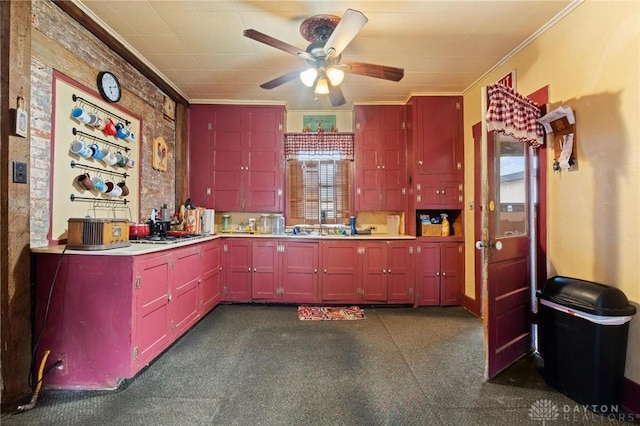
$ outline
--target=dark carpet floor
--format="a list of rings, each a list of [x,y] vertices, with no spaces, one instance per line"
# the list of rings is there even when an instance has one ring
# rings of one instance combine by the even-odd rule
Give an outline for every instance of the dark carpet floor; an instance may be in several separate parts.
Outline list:
[[[585,411],[570,399],[548,387],[540,377],[535,357],[524,359],[491,381],[483,380],[483,341],[482,322],[460,308],[364,308],[367,318],[359,321],[298,321],[296,306],[222,305],[215,309],[149,367],[117,391],[68,391],[42,390],[36,409],[21,414],[3,415],[2,425],[274,425],[498,425],[627,424]],[[542,404],[551,408],[536,417],[531,409]]]

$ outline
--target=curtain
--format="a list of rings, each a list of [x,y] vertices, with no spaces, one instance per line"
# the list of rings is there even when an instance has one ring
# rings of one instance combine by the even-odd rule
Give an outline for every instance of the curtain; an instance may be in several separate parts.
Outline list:
[[[327,159],[335,159],[354,160],[354,149],[353,134],[349,133],[287,133],[285,136],[285,160],[301,159],[301,157],[318,160]]]
[[[542,126],[537,120],[541,117],[541,113],[540,109],[536,103],[501,84],[498,83],[487,86],[488,108],[486,116],[487,128],[490,131],[496,131],[512,137],[522,142],[531,144],[534,147],[538,147],[544,143],[544,131]]]

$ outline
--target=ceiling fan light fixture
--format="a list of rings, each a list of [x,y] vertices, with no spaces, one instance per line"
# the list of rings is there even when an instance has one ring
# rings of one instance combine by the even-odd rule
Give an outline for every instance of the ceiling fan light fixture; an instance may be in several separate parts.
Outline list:
[[[337,86],[341,84],[344,79],[344,73],[341,69],[333,67],[329,67],[326,73],[327,77],[331,83],[332,86]]]
[[[308,87],[313,87],[314,84],[318,74],[318,71],[314,68],[312,67],[300,73],[300,78],[304,85]]]
[[[316,85],[314,92],[314,93],[319,94],[329,94],[329,90],[327,78],[323,76],[318,79]]]

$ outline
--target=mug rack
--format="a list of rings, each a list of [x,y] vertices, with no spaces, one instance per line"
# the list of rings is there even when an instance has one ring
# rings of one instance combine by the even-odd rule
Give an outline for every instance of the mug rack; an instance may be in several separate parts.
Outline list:
[[[125,172],[123,173],[109,170],[79,163],[78,164],[75,160],[71,160],[70,164],[71,168],[73,168],[78,167],[78,168],[90,170],[115,176],[123,176],[121,177],[126,178],[131,175],[129,175]]]
[[[72,134],[75,136],[79,135],[94,140],[94,141],[102,143],[107,144],[120,149],[123,150],[128,153],[129,152],[131,148],[117,144],[113,142],[103,139],[82,131],[78,130],[74,127],[72,130]]]
[[[74,94],[72,95],[72,99],[75,103],[76,102],[84,103],[90,105],[96,109],[97,110],[101,111],[109,116],[117,118],[126,123],[127,126],[132,123],[130,121],[113,113],[112,112],[101,107],[92,102],[85,99]]]

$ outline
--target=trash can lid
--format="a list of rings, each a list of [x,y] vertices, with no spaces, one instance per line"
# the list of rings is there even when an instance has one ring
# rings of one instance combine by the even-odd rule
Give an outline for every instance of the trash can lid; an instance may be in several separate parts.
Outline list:
[[[548,279],[542,290],[537,292],[537,296],[543,300],[547,300],[572,309],[586,312],[591,314],[603,316],[627,316],[636,314],[636,308],[629,304],[627,297],[622,291],[616,288],[602,284],[579,279],[561,276],[555,276]]]

